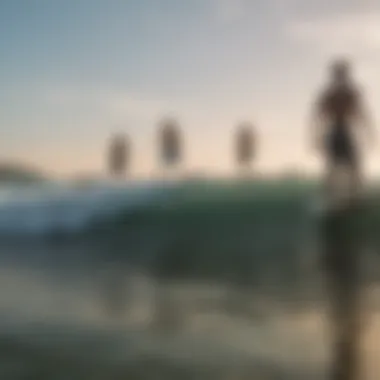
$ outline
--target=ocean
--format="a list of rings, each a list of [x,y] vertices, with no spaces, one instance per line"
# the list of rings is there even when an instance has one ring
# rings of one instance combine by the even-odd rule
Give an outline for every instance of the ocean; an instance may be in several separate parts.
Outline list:
[[[103,183],[79,188],[64,182],[24,186],[8,185],[0,188],[0,349],[2,354],[0,379],[178,379],[325,379],[330,358],[325,277],[321,260],[317,215],[312,206],[319,192],[315,184],[300,180],[243,180],[138,181],[127,183]],[[366,308],[369,322],[364,345],[366,379],[377,379],[380,373],[376,358],[380,351],[377,343],[380,332],[377,301],[379,272],[378,267],[380,206],[375,187],[371,190],[366,210],[356,222],[366,233],[363,255]]]

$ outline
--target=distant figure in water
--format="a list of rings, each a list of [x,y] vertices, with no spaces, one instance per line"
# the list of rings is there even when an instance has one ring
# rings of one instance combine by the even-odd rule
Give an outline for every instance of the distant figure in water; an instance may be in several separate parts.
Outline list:
[[[238,128],[236,133],[235,148],[235,154],[236,162],[239,168],[245,170],[249,169],[253,159],[255,158],[256,150],[256,138],[255,133],[252,126],[248,123],[242,123]]]
[[[129,158],[129,146],[127,138],[124,134],[118,133],[112,137],[111,142],[109,147],[108,160],[109,171],[110,175],[114,178],[121,178],[125,176],[128,164]]]
[[[159,133],[160,155],[161,162],[166,168],[170,168],[172,169],[178,167],[182,159],[182,153],[183,143],[179,125],[174,119],[166,119],[161,123]]]
[[[330,79],[328,85],[318,96],[313,108],[313,145],[322,152],[326,160],[326,167],[325,190],[327,199],[330,199],[331,191],[335,190],[335,182],[342,168],[348,176],[349,184],[348,193],[349,199],[354,199],[361,189],[363,173],[359,139],[362,132],[366,133],[365,137],[372,143],[373,133],[368,112],[364,103],[362,94],[352,77],[350,63],[344,60],[337,60],[330,66]]]

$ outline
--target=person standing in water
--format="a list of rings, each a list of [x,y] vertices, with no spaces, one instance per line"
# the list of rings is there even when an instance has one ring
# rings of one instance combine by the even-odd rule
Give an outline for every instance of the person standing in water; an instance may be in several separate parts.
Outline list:
[[[114,179],[119,179],[124,178],[129,165],[130,153],[130,145],[126,135],[122,133],[118,133],[112,136],[108,150],[108,169],[110,176]]]
[[[324,155],[326,164],[325,191],[328,200],[335,187],[335,182],[340,169],[342,169],[348,174],[349,186],[348,190],[350,199],[354,199],[359,194],[362,187],[363,176],[362,167],[362,159],[360,149],[360,133],[365,132],[365,136],[372,144],[373,134],[369,114],[364,102],[362,94],[352,77],[351,67],[348,61],[342,59],[334,61],[330,68],[330,80],[327,86],[318,96],[313,108],[313,120],[312,127],[313,145]]]
[[[256,137],[255,132],[253,127],[250,123],[246,122],[238,126],[236,133],[235,140],[235,155],[236,163],[240,169],[243,169],[244,173],[247,174],[247,172],[250,168],[252,160],[256,158]]]
[[[162,169],[167,173],[164,175],[168,175],[170,173],[177,172],[180,166],[181,162],[183,158],[183,141],[179,124],[175,119],[167,118],[160,123],[160,128],[158,133],[160,162],[162,166]]]
[[[361,226],[362,207],[344,207],[324,213],[319,223],[322,263],[327,275],[327,293],[330,300],[331,335],[333,344],[330,380],[356,380],[361,378],[361,344],[363,321],[362,272],[361,268],[362,250],[366,245],[365,232]],[[370,119],[362,94],[352,77],[350,64],[344,60],[337,60],[330,67],[330,80],[327,86],[318,96],[313,108],[313,143],[325,158],[326,168],[325,189],[327,198],[330,202],[341,169],[348,173],[348,193],[350,200],[356,200],[362,189],[363,181],[363,162],[361,152],[361,137],[365,137],[372,145],[374,136]]]

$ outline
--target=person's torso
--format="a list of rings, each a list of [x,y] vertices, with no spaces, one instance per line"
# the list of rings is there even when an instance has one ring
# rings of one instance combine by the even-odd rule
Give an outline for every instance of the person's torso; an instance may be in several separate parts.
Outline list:
[[[349,128],[351,125],[357,113],[359,100],[358,92],[353,85],[346,85],[342,86],[333,86],[326,91],[323,97],[322,102],[323,113],[332,127],[341,128]]]

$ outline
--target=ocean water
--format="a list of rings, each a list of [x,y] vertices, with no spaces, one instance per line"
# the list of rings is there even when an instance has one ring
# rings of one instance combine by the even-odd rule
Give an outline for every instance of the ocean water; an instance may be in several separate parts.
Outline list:
[[[2,355],[0,379],[176,379],[182,377],[190,379],[323,379],[328,369],[330,355],[323,267],[320,261],[320,244],[317,231],[318,216],[312,208],[317,192],[315,185],[298,181],[218,181],[137,182],[128,184],[101,184],[80,189],[63,183],[21,188],[9,186],[0,189],[0,348]],[[367,231],[363,259],[365,266],[365,288],[368,323],[364,346],[366,379],[377,379],[380,374],[377,364],[379,324],[377,298],[380,210],[374,188],[358,224]]]

